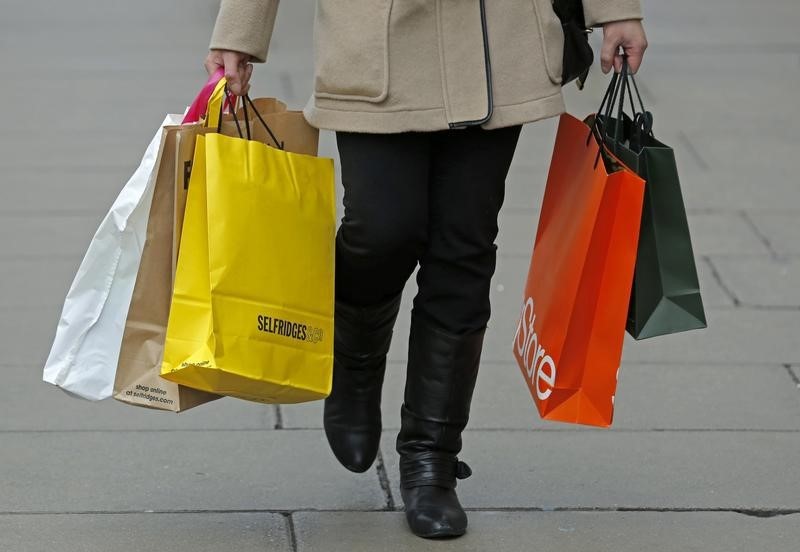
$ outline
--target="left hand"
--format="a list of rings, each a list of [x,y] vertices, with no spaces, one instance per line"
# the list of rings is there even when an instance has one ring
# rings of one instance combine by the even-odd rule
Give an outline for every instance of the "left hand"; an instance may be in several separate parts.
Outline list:
[[[621,72],[624,55],[619,52],[620,46],[627,57],[631,73],[636,73],[640,67],[644,53],[648,45],[643,25],[640,20],[624,20],[607,23],[603,25],[604,40],[601,50],[601,66],[603,73],[608,73],[613,66],[616,72]]]

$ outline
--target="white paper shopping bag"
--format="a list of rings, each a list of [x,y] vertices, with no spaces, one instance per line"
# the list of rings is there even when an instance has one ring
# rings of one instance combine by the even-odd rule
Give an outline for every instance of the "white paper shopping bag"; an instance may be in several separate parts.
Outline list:
[[[43,379],[77,396],[91,400],[100,400],[110,397],[112,393],[121,342],[144,243],[156,172],[163,148],[164,126],[180,124],[183,115],[168,115],[149,145],[139,166],[122,190],[96,232],[67,295],[52,348],[44,369]]]

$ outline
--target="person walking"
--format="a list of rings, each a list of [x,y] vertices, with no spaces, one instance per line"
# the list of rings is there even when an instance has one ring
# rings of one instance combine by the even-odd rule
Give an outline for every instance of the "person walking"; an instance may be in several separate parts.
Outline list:
[[[455,492],[456,482],[471,475],[470,467],[458,460],[477,376],[486,325],[490,317],[489,291],[496,264],[497,218],[504,199],[505,181],[523,124],[559,115],[565,110],[560,87],[564,37],[550,0],[318,0],[314,30],[315,60],[314,92],[303,113],[311,126],[335,131],[341,161],[344,213],[336,238],[333,390],[324,405],[324,429],[332,451],[342,465],[355,472],[365,472],[376,458],[382,428],[380,402],[388,352],[404,286],[419,264],[410,328],[407,374],[397,446],[402,496],[410,531],[424,538],[463,536],[468,520]],[[254,62],[265,62],[280,0],[222,0],[205,65],[210,74],[223,67],[233,94],[247,94]],[[647,46],[639,0],[582,0],[587,26],[603,27],[602,71],[620,70],[624,53],[635,73]]]

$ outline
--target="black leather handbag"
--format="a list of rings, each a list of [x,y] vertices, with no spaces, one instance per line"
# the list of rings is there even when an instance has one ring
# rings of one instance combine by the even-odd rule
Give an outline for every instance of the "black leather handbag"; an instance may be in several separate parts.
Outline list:
[[[554,0],[553,7],[562,24],[565,39],[564,46],[562,81],[562,86],[577,79],[578,89],[583,89],[585,82],[594,59],[593,51],[588,39],[588,34],[592,31],[586,28],[582,0]]]

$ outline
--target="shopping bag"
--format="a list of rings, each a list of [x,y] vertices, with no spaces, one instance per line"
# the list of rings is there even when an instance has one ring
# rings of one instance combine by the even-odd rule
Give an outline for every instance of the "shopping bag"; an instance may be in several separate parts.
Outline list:
[[[43,379],[60,387],[71,394],[91,400],[102,400],[112,395],[115,376],[127,311],[131,300],[141,258],[142,251],[155,184],[167,138],[167,127],[196,117],[190,109],[186,116],[168,115],[148,147],[140,165],[126,184],[96,232],[67,295],[52,348],[44,368]],[[212,76],[196,99],[195,104],[206,102],[225,72],[220,70]]]
[[[163,152],[165,135],[164,127],[180,123],[181,115],[168,115],[149,144],[139,166],[123,188],[96,232],[67,294],[50,353],[44,367],[43,380],[79,397],[91,400],[101,400],[111,396],[126,314],[136,279],[147,223],[148,214],[153,195],[154,179]]]
[[[607,427],[612,423],[614,399],[636,252],[644,189],[643,180],[603,151],[603,146],[587,124],[565,113],[560,120],[519,321],[514,339],[513,352],[542,419]]]
[[[609,102],[609,108],[601,119],[605,142],[617,158],[647,181],[633,286],[628,315],[627,330],[636,340],[707,327],[688,222],[673,149],[656,138],[653,132],[653,115],[645,109],[633,75],[628,74],[626,65],[616,82],[615,93],[620,99],[618,112],[613,117],[611,108],[616,102]],[[622,108],[626,94],[630,101],[633,118],[624,113]],[[639,109],[634,108],[633,97],[634,89],[639,102]]]
[[[332,364],[335,203],[332,160],[288,152],[253,140],[212,133],[197,137],[184,218],[162,368],[162,378],[205,391],[263,402],[292,403],[324,398],[330,392]],[[247,133],[260,124],[277,146],[288,142],[288,137],[280,136],[260,119],[251,123],[247,113],[243,113]]]
[[[161,164],[164,169],[156,184],[147,235],[136,285],[128,314],[114,389],[114,398],[127,403],[156,409],[180,412],[217,398],[217,395],[194,389],[161,378],[160,374],[173,284],[187,194],[197,136],[218,130],[204,125],[185,125],[168,129],[168,144],[165,157],[170,153],[172,158]],[[286,105],[273,99],[253,100],[258,108],[258,115],[270,122],[272,128],[281,129],[288,145],[301,153],[317,154],[318,130],[306,124],[301,112],[287,111]],[[218,107],[219,95],[208,110],[212,118],[208,120],[205,109],[198,111],[206,124],[217,125],[215,114]],[[223,132],[234,133],[235,126],[230,117],[224,117]],[[254,133],[262,140],[270,139],[264,133]]]
[[[180,185],[186,180],[185,173],[190,167],[195,136],[207,131],[206,123],[212,98],[221,98],[224,72],[220,70],[213,74],[185,114],[182,125],[165,128],[165,149],[156,179],[140,266],[126,319],[114,385],[113,398],[129,404],[161,410],[180,412],[220,397],[160,379],[160,368],[172,287],[179,231],[177,224],[177,201]],[[216,106],[212,106],[211,114],[217,113]]]
[[[220,397],[160,379],[160,366],[169,310],[174,272],[174,256],[176,219],[175,212],[176,186],[183,183],[183,169],[180,156],[181,142],[192,141],[204,128],[197,125],[168,128],[164,152],[155,185],[141,261],[125,323],[112,397],[125,403],[157,409],[180,412]]]

